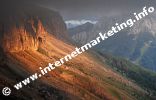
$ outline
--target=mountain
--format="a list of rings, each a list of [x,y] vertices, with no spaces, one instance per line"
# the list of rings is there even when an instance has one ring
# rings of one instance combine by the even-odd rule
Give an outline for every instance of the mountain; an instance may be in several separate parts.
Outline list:
[[[102,52],[107,53],[111,53],[114,55],[123,57],[127,59],[128,59],[134,63],[142,66],[149,69],[154,70],[156,71],[156,67],[155,66],[156,64],[155,59],[156,61],[156,56],[154,52],[156,49],[156,31],[155,27],[156,25],[156,21],[155,17],[151,16],[149,18],[149,16],[145,18],[136,23],[135,24],[133,27],[124,29],[123,31],[119,32],[113,36],[99,44],[99,45],[95,47],[96,50]],[[100,19],[93,27],[93,28],[88,31],[83,30],[79,30],[79,32],[75,34],[73,31],[73,34],[75,35],[71,35],[71,38],[76,42],[83,45],[84,44],[91,40],[96,38],[99,32],[103,32],[104,33],[108,31],[115,23],[120,23],[126,21],[127,17],[116,16],[114,17],[105,17]],[[73,29],[69,29],[69,33],[71,30]],[[79,29],[80,25],[79,27],[76,27]],[[77,29],[75,28],[74,28],[75,30]]]
[[[104,60],[103,59],[104,63],[108,64],[110,67],[122,75],[132,80],[134,80],[132,81],[138,84],[146,90],[147,90],[149,94],[156,95],[156,90],[155,92],[156,86],[155,82],[156,80],[156,73],[150,70],[146,69],[134,64],[127,60],[120,57],[116,57],[110,54],[104,54],[99,52],[99,56],[100,54],[101,58],[105,59]]]
[[[32,48],[36,49],[37,44],[38,44],[37,40],[41,37],[43,41],[44,39],[46,34],[44,31],[44,29],[49,33],[53,35],[57,38],[63,40],[67,40],[68,36],[65,23],[61,23],[63,22],[63,18],[60,16],[58,12],[52,11],[43,7],[38,7],[38,5],[34,5],[27,3],[24,4],[20,2],[19,4],[17,1],[17,5],[19,6],[11,5],[10,5],[8,9],[5,8],[9,5],[7,4],[2,6],[0,11],[3,13],[0,18],[0,27],[1,37],[4,37],[2,41],[5,41],[3,45],[4,46],[9,46],[8,49],[15,48],[13,47],[20,48]],[[15,42],[14,45],[10,44],[14,41]],[[15,39],[17,41],[15,41],[11,39]],[[22,47],[22,46],[26,46],[27,47]],[[32,43],[27,43],[30,42]],[[20,43],[22,44],[17,44]]]
[[[75,35],[78,33],[83,32],[81,31],[86,32],[88,32],[93,28],[94,24],[88,22],[84,24],[74,28],[69,29],[69,34],[70,36]]]
[[[36,5],[32,5],[20,4],[21,5],[10,7],[10,9],[7,5],[8,12],[6,12],[1,16],[3,20],[1,18],[0,25],[0,42],[0,89],[1,89],[7,86],[12,89],[12,93],[9,97],[5,97],[0,94],[2,100],[83,100],[123,100],[150,100],[155,99],[155,85],[152,84],[151,87],[147,84],[144,77],[140,77],[140,80],[145,83],[141,86],[139,82],[135,82],[132,80],[137,80],[129,76],[125,77],[111,68],[111,64],[104,61],[108,57],[100,56],[99,54],[92,52],[84,53],[80,55],[76,58],[53,70],[44,76],[19,90],[14,89],[13,86],[36,72],[40,72],[39,67],[43,68],[48,65],[49,62],[53,63],[54,61],[58,60],[68,54],[75,50],[75,46],[68,43],[68,36],[65,24],[60,15],[56,12],[40,6]],[[154,82],[155,78],[151,78],[151,81]],[[114,67],[118,67],[119,65],[113,65]],[[154,71],[152,76],[155,76]],[[132,64],[131,66],[137,67]],[[14,13],[9,12],[10,10]],[[124,64],[122,67],[126,66]]]

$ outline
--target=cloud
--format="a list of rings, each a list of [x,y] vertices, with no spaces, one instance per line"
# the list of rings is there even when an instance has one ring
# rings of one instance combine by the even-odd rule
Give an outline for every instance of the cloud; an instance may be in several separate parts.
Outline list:
[[[88,20],[82,19],[84,20],[71,20],[65,21],[65,22],[67,26],[67,28],[70,28],[78,26],[84,24],[88,22],[94,24],[98,23],[97,22],[97,21]]]

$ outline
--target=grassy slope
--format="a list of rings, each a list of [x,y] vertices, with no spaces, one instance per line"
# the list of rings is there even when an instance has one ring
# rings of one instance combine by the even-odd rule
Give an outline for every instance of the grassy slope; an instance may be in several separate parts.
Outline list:
[[[123,59],[124,58],[115,57],[111,55],[103,54],[99,53],[104,57],[106,63],[113,69],[119,73],[123,76],[130,79],[135,83],[136,83],[142,87],[143,89],[147,91],[150,96],[151,94],[151,97],[156,98],[155,95],[156,97],[156,73],[152,71],[145,69],[142,67],[135,65],[127,60]]]
[[[85,53],[81,55],[80,55],[76,58],[58,68],[57,68],[45,76],[38,80],[32,83],[32,85],[27,86],[20,91],[23,91],[19,97],[18,97],[26,99],[26,96],[28,96],[27,99],[30,98],[34,98],[38,100],[42,100],[43,98],[51,100],[49,99],[53,98],[55,100],[59,98],[65,99],[70,100],[68,99],[75,100],[83,99],[86,100],[124,100],[143,100],[145,93],[145,91],[143,90],[138,86],[125,78],[119,74],[111,70],[107,65],[100,62],[98,61],[101,59],[96,59],[96,57],[93,57],[86,53]],[[22,80],[31,74],[32,74],[38,70],[40,66],[45,67],[49,62],[53,62],[60,59],[61,58],[67,54],[72,52],[74,49],[74,47],[64,43],[56,39],[51,36],[48,36],[46,43],[41,45],[39,50],[37,51],[25,51],[13,53],[8,54],[8,56],[9,62],[6,63],[8,67],[8,69],[12,69],[11,71],[7,70],[5,70],[5,77],[6,75],[10,76],[11,73],[12,77],[8,77],[8,81],[9,80],[13,81],[13,83],[9,83],[12,85]],[[14,72],[19,76],[14,76],[15,75],[14,74],[10,72]],[[14,91],[15,95],[17,95],[18,91]],[[40,91],[45,91],[47,92],[40,93]],[[7,67],[0,66],[4,68],[4,69]],[[1,74],[2,77],[4,74],[2,73]],[[18,78],[16,77],[21,77],[22,75],[22,78]],[[49,88],[53,88],[50,91]]]

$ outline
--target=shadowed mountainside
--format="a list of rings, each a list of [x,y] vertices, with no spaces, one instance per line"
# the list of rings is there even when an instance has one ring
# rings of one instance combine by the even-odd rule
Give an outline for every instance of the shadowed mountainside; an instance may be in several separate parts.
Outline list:
[[[119,32],[108,39],[104,41],[94,48],[97,50],[103,53],[110,53],[116,56],[120,56],[125,58],[128,59],[134,63],[138,65],[140,65],[151,70],[156,70],[156,66],[155,68],[156,63],[155,60],[156,60],[156,56],[155,52],[156,48],[156,28],[155,30],[156,23],[155,25],[156,21],[155,16],[150,15],[135,23],[131,28],[127,28]],[[81,26],[80,26],[70,29],[69,30],[71,38],[76,42],[83,45],[84,44],[91,40],[96,38],[99,32],[105,33],[106,32],[112,28],[115,24],[116,23],[121,23],[125,21],[131,17],[123,16],[115,16],[111,17],[104,17],[99,20],[89,31],[88,28],[84,29],[80,29]],[[79,31],[75,31],[78,29],[79,29]],[[90,27],[90,25],[87,26]]]

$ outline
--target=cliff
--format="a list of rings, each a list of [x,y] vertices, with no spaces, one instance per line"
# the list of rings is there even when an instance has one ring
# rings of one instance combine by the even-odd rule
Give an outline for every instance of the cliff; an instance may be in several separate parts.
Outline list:
[[[0,45],[4,50],[5,51],[14,52],[19,51],[30,50],[37,50],[39,45],[39,43],[41,43],[45,41],[47,33],[51,34],[57,38],[63,40],[67,40],[67,33],[66,26],[61,16],[56,12],[42,7],[29,5],[29,8],[23,5],[19,7],[22,9],[18,9],[18,7],[14,7],[14,6],[7,10],[8,13],[2,13],[2,15],[0,19],[0,41],[1,41]]]

